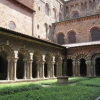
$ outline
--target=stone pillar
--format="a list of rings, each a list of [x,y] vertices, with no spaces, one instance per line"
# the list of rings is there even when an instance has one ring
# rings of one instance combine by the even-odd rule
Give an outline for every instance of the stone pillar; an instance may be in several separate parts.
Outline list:
[[[17,70],[17,60],[19,59],[15,58],[14,61],[14,80],[17,80],[16,74]]]
[[[59,72],[58,75],[61,76],[62,76],[62,61],[59,61],[58,65],[59,67],[58,66],[59,70],[58,68]]]
[[[56,69],[57,67],[56,71],[57,69],[56,73],[57,71],[57,77],[60,76],[62,76],[62,61],[58,61],[56,64]]]
[[[80,61],[78,61],[77,64],[78,71],[76,72],[78,72],[78,76],[80,76]]]
[[[48,72],[47,70],[48,78],[50,78],[51,70],[50,66],[51,66],[50,62],[47,62],[47,66]]]
[[[9,58],[7,58],[8,63],[7,74],[7,80],[10,80],[10,63],[11,59]]]
[[[40,78],[40,61],[39,60],[35,63],[37,63],[37,78]]]
[[[10,64],[10,80],[13,80],[14,78],[14,63],[13,59],[11,59]]]
[[[63,75],[66,76],[67,74],[67,59],[64,59],[64,62],[62,62],[63,64]]]
[[[32,79],[32,62],[34,61],[30,60],[29,63],[29,75],[30,73],[29,78]]]
[[[17,80],[16,74],[17,70],[17,65],[18,55],[18,51],[14,51],[15,57],[13,60],[14,64],[13,65],[14,69],[13,67],[14,71],[13,69],[14,75],[14,80]]]
[[[74,59],[72,63],[73,65],[73,76],[76,76],[76,70],[75,61]]]
[[[48,65],[50,74],[50,78],[53,78],[54,76],[54,62],[52,61],[50,61]]]
[[[94,77],[96,77],[96,73],[95,66],[95,61],[93,61],[93,68],[94,72],[93,70],[94,74]]]
[[[30,57],[29,66],[29,75],[30,73],[29,78],[32,79],[32,67],[33,57],[33,53],[30,53]]]
[[[27,64],[27,60],[24,59],[23,62],[24,60],[24,78],[26,81],[26,70]]]
[[[27,60],[26,71],[26,78],[29,79],[30,79],[30,61]]]
[[[87,70],[87,76],[90,77],[91,75],[91,61],[89,59],[87,62],[86,60]]]
[[[41,61],[40,64],[40,78],[44,78],[44,67],[45,61]]]

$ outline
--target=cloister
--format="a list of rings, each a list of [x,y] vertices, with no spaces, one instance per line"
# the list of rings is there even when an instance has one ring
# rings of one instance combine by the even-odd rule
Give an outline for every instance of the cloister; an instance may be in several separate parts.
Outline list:
[[[89,77],[94,76],[100,76],[100,52],[96,52],[98,53],[92,55],[91,58],[91,60],[88,60],[87,55],[83,54],[79,54],[75,59],[76,60],[71,59],[67,59],[66,65],[64,65],[63,59],[59,56],[53,56],[49,53],[45,54],[47,55],[43,55],[38,51],[33,52],[35,53],[29,53],[29,51],[25,48],[21,48],[20,51],[13,51],[13,50],[10,46],[6,45],[2,45],[1,47],[0,45],[0,80],[16,80],[21,79],[26,80],[30,79],[31,80],[37,78],[37,79],[54,78],[58,76],[62,76],[65,71],[66,74],[64,75],[71,76],[85,76]],[[65,66],[66,68],[63,67]]]
[[[41,78],[53,78],[57,76],[61,76],[62,74],[62,58],[58,56],[59,57],[55,57],[48,53],[49,54],[43,55],[38,51],[33,52],[35,53],[29,53],[27,49],[23,48],[20,49],[20,51],[13,51],[11,47],[7,45],[2,45],[0,48],[0,80],[13,80],[22,79],[27,80],[25,79]]]

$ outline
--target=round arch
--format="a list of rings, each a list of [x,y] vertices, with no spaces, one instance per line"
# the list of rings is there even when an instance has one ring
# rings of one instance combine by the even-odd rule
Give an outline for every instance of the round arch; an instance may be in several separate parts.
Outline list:
[[[65,42],[64,37],[65,37],[64,33],[60,32],[62,33],[57,34],[57,43],[63,45]]]
[[[26,61],[30,59],[30,55],[29,51],[25,48],[21,48],[18,53],[18,57],[17,66],[17,73],[16,74],[18,75],[16,75],[18,79],[23,79],[24,77],[24,70],[25,62],[28,62]]]
[[[49,73],[50,69],[48,65],[53,61],[53,57],[52,54],[48,53],[47,53],[45,57],[44,72],[44,77],[49,77],[47,76],[51,73]]]
[[[6,58],[12,59],[14,56],[14,50],[8,45],[1,45],[0,48],[0,80],[6,80],[7,78],[7,73],[8,71],[7,72],[8,66],[8,59]]]
[[[76,32],[74,31],[70,31],[69,33],[68,31],[67,37],[68,35],[68,40],[69,44],[76,43]]]
[[[79,16],[79,12],[77,11],[73,11],[72,14],[73,19],[74,18],[78,18]]]
[[[100,76],[100,52],[96,52],[98,53],[93,54],[91,60],[92,58],[92,63],[94,66],[93,65],[94,69],[94,73],[96,76]]]
[[[35,78],[37,77],[37,73],[38,69],[37,63],[38,61],[42,61],[42,55],[39,51],[35,51],[33,57],[32,70],[32,77]]]
[[[94,41],[100,41],[100,28],[98,27],[93,27],[93,29],[92,27],[90,31],[91,35],[91,40]]]

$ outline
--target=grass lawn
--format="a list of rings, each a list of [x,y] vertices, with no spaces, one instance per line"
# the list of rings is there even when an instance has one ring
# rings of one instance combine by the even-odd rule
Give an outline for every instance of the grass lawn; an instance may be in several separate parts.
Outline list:
[[[69,82],[68,85],[57,85],[57,81],[56,79],[52,80],[40,81],[41,82],[29,83],[23,83],[7,84],[1,84],[0,87],[0,100],[94,100],[98,97],[100,96],[100,78],[83,78],[77,77],[75,78],[69,78]],[[44,87],[41,85],[50,85],[50,87]]]

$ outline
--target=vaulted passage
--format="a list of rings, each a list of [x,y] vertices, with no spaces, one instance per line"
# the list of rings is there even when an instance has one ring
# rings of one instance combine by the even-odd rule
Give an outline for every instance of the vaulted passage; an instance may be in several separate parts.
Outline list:
[[[8,66],[6,58],[3,58],[1,55],[0,57],[0,80],[6,80],[7,78],[7,64]]]
[[[85,61],[85,59],[81,59],[80,62],[80,75],[82,76],[86,76],[87,74],[87,67]]]
[[[35,78],[37,77],[37,67],[36,60],[33,60],[32,67],[32,77]]]
[[[24,63],[22,54],[19,54],[19,58],[17,62],[17,79],[23,79],[24,77]]]
[[[95,66],[96,76],[100,76],[100,58],[97,58],[96,61]]]
[[[72,60],[70,59],[68,60],[67,61],[67,74],[68,76],[72,76],[73,75],[73,71]]]
[[[44,66],[44,77],[47,77],[48,73],[47,75],[48,68],[47,70],[47,63],[45,63]]]

